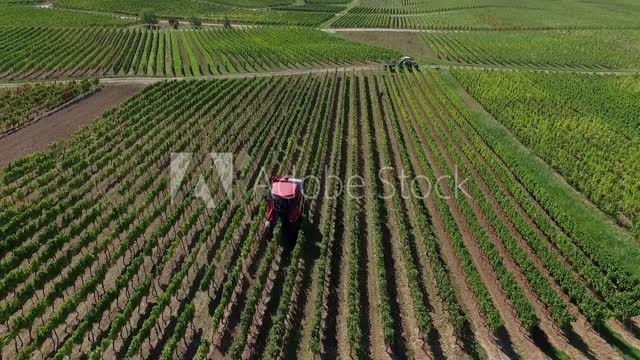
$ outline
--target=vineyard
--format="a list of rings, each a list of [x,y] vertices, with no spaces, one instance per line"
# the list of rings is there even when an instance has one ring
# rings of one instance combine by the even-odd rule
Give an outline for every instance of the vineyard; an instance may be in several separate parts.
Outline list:
[[[637,105],[640,100],[637,90],[640,83],[638,77],[618,77],[591,75],[559,74],[510,73],[460,70],[453,73],[469,91],[490,112],[513,132],[524,144],[532,149],[571,183],[605,211],[632,227],[634,223],[640,234],[640,208],[640,176],[637,162],[640,151],[638,113]]]
[[[240,30],[222,29],[175,31],[136,29],[96,29],[0,28],[0,66],[0,79],[23,79],[72,78],[91,76],[137,76],[188,77],[297,68],[330,67],[370,62],[399,55],[395,51],[353,43],[316,30],[299,28],[257,28]]]
[[[45,26],[58,28],[63,27],[107,26],[123,26],[132,24],[136,20],[124,19],[110,15],[86,13],[82,13],[63,9],[47,9],[28,6],[20,6],[13,4],[7,4],[0,1],[0,28],[10,26],[18,26],[22,27],[37,26]]]
[[[0,360],[196,359],[273,360],[580,359],[640,360],[640,21],[640,2],[629,0],[0,0]]]
[[[468,2],[453,2],[448,0],[440,2],[410,2],[412,6],[405,6],[402,1],[370,0],[362,2],[332,24],[335,28],[368,28],[421,29],[444,30],[509,30],[584,29],[639,29],[635,13],[635,5],[622,3],[603,4],[571,2],[530,1]]]
[[[640,250],[622,238],[601,238],[578,229],[542,187],[512,161],[511,153],[482,134],[485,130],[438,73],[426,70],[416,73],[332,72],[316,75],[229,80],[165,81],[149,87],[51,151],[22,158],[4,169],[0,189],[0,266],[4,275],[0,281],[0,342],[3,358],[167,358],[307,358],[317,353],[330,358],[434,357],[531,356],[617,358],[632,344],[638,347],[640,272]],[[304,191],[328,195],[308,198],[304,222],[294,246],[281,245],[279,226],[271,241],[260,236],[264,215],[262,194],[269,175],[317,176]],[[235,163],[233,196],[227,196],[209,155],[211,151],[241,154]],[[173,152],[192,153],[181,186],[170,189]],[[210,207],[197,196],[203,180],[210,190],[215,205]],[[363,185],[340,191],[354,175],[362,179]],[[401,196],[409,185],[413,196]],[[445,176],[452,180],[429,185]],[[452,178],[467,179],[458,186]]]
[[[314,27],[318,26],[343,8],[339,6],[322,6],[318,4],[308,4],[292,6],[292,2],[285,1],[247,0],[208,1],[182,0],[155,1],[145,0],[110,0],[106,1],[80,0],[61,0],[56,2],[56,8],[72,9],[87,11],[100,11],[124,14],[135,17],[145,8],[155,9],[160,16],[167,17],[173,16],[187,20],[192,16],[197,16],[208,22],[222,22],[226,16],[232,23],[251,24],[301,26]]]
[[[635,44],[640,40],[640,32],[632,30],[612,31],[577,30],[575,31],[553,31],[531,32],[522,31],[508,32],[488,32],[426,33],[422,35],[424,39],[434,51],[439,59],[467,64],[477,64],[493,66],[538,66],[555,68],[588,69],[627,69],[640,67],[640,58]],[[599,51],[605,47],[608,51]]]
[[[414,1],[386,0],[221,0],[57,0],[48,8],[32,6],[42,1],[22,1],[0,3],[2,25],[19,26],[48,26],[55,27],[78,26],[110,26],[140,24],[139,16],[142,10],[151,9],[166,20],[173,17],[186,21],[195,16],[208,23],[222,23],[227,20],[234,24],[247,25],[272,25],[313,27],[362,28],[422,29],[435,30],[544,30],[559,29],[567,30],[622,29],[639,29],[636,4],[623,1],[602,2],[540,1],[517,1],[510,0],[486,1],[418,0]]]
[[[0,135],[24,125],[42,115],[46,112],[61,106],[77,97],[90,92],[96,88],[97,82],[85,80],[78,82],[72,82],[61,84],[44,84],[26,85],[10,90],[0,90]]]

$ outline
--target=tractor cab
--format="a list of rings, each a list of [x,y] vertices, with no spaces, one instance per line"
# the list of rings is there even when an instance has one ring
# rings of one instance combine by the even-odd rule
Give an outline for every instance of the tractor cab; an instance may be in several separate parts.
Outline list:
[[[384,61],[384,69],[394,72],[397,66],[400,71],[404,71],[404,69],[409,70],[407,71],[419,70],[419,66],[417,62],[413,58],[409,56],[402,56],[399,61],[389,60]]]
[[[266,203],[267,209],[266,213],[267,219],[266,225],[269,230],[273,230],[278,221],[282,221],[283,227],[291,232],[297,232],[297,228],[302,219],[304,194],[303,191],[303,180],[286,177],[273,177],[271,183],[271,187],[270,191],[267,195]]]

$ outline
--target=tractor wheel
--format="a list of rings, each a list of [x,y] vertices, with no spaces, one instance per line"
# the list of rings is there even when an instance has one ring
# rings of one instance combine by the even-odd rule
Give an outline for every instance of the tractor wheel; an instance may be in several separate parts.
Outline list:
[[[263,239],[267,240],[272,238],[273,236],[273,232],[275,228],[275,223],[271,223],[271,222],[267,220],[264,225],[263,232]]]

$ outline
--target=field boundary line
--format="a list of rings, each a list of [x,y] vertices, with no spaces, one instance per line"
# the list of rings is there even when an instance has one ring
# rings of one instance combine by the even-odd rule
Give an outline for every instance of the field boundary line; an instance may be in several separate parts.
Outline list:
[[[124,76],[120,77],[116,76],[98,78],[101,84],[117,84],[138,83],[150,85],[163,81],[216,80],[255,78],[275,76],[290,76],[312,74],[318,74],[326,72],[365,71],[376,70],[382,67],[378,64],[371,64],[367,65],[354,65],[316,68],[302,69],[292,69],[277,71],[238,73],[215,75],[184,77],[128,77]],[[421,66],[439,70],[463,69],[480,70],[517,71],[523,71],[553,73],[566,73],[608,75],[636,75],[640,74],[640,69],[600,70],[576,69],[569,69],[534,67],[507,67],[483,65],[451,64],[426,64]],[[59,83],[66,83],[79,80],[75,78],[67,79],[23,80],[14,81],[0,82],[0,89],[10,89],[29,84],[48,83],[54,82]]]

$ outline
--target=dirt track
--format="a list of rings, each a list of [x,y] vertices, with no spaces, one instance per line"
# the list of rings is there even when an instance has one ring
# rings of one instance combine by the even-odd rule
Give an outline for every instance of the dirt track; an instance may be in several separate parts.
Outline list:
[[[381,64],[362,64],[360,65],[351,65],[330,67],[324,67],[301,69],[290,69],[279,71],[253,72],[251,73],[235,73],[220,75],[211,75],[192,77],[105,77],[99,79],[102,84],[140,86],[151,85],[162,81],[209,80],[236,79],[248,78],[276,76],[288,76],[310,74],[317,74],[332,71],[358,71],[375,70],[381,68]],[[480,65],[454,64],[426,64],[423,67],[446,70],[455,69],[493,70],[510,71],[531,71],[535,72],[560,73],[598,74],[603,75],[637,75],[640,71],[632,69],[622,70],[598,70],[576,69],[568,69],[533,67],[498,66]],[[34,81],[26,80],[27,81],[4,82],[0,82],[0,89],[7,88],[14,88],[26,84],[49,82],[53,80]],[[55,82],[62,83],[75,80],[76,79],[62,80],[56,79]],[[379,29],[366,29],[366,31],[384,31]]]
[[[105,84],[102,90],[87,98],[47,117],[10,135],[0,139],[0,167],[4,167],[12,161],[18,158],[34,152],[46,150],[53,143],[68,138],[80,128],[90,123],[108,109],[119,104],[144,87],[144,83],[126,83],[124,84]]]

